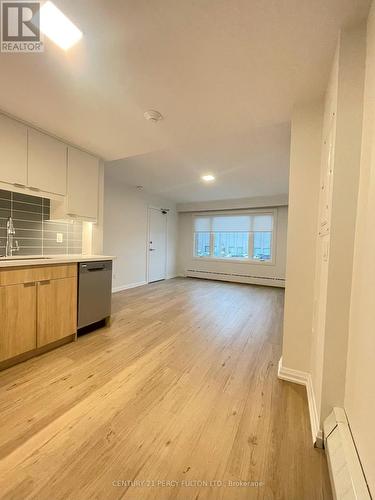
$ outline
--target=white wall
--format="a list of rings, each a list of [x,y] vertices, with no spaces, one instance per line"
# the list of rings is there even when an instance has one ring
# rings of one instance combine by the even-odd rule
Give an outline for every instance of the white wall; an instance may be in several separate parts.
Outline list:
[[[291,148],[289,183],[289,212],[287,246],[286,287],[285,302],[283,346],[283,364],[296,370],[305,371],[310,371],[311,344],[314,298],[315,265],[316,255],[316,238],[318,219],[321,143],[323,115],[323,102],[319,101],[311,104],[298,107],[294,110],[292,121]]]
[[[168,218],[167,271],[167,279],[176,275],[177,222],[177,216],[174,203],[158,198],[113,180],[106,175],[104,185],[104,254],[115,256],[113,286],[114,290],[119,290],[145,283],[147,282],[148,222],[148,206],[169,208]]]
[[[375,5],[373,4],[368,21],[366,74],[364,108],[362,154],[361,160],[360,179],[352,286],[350,324],[345,395],[345,408],[358,451],[371,492],[375,496],[375,428],[373,424],[375,412],[375,305],[375,179]]]
[[[365,25],[343,31],[340,40],[336,134],[331,214],[330,221],[330,239],[325,334],[323,368],[323,378],[320,419],[322,423],[334,406],[344,407],[346,363],[348,343],[350,303],[356,215],[359,180],[359,172],[361,152],[365,64],[366,36]]]
[[[297,273],[299,269],[293,267],[294,256],[288,251],[286,303],[282,374],[287,373],[290,380],[305,380],[308,388],[311,422],[320,426],[334,405],[344,407],[370,490],[375,494],[375,429],[372,423],[375,412],[374,382],[375,378],[375,287],[375,72],[375,5],[372,5],[366,32],[366,26],[351,27],[341,33],[326,96],[323,132],[319,210],[317,214],[314,314],[311,319],[311,283],[313,273],[302,274],[300,286],[290,278],[289,269]],[[311,211],[311,204],[316,205],[315,195],[308,192],[308,188],[316,189],[316,182],[309,179],[308,172],[297,178],[294,171],[297,165],[295,152],[303,156],[303,146],[310,143],[305,133],[308,125],[302,120],[305,109],[300,110],[292,128],[292,143],[289,212],[289,241],[296,238],[295,245],[303,245],[303,240],[311,237],[311,225],[303,227],[296,212]],[[306,315],[299,317],[297,311],[294,325],[292,315],[304,297],[309,299]],[[309,166],[316,171],[318,159]],[[311,353],[310,364],[307,355],[310,346]],[[311,128],[316,123],[311,115]],[[298,328],[302,336],[298,340]]]
[[[320,175],[319,204],[317,212],[318,221],[316,229],[316,241],[315,245],[316,251],[314,294],[314,312],[311,327],[312,333],[310,367],[307,371],[311,374],[312,391],[316,413],[317,426],[321,431],[322,425],[320,420],[323,380],[325,336],[329,258],[329,244],[330,240],[329,227],[329,221],[332,205],[332,181],[334,166],[334,156],[331,152],[335,145],[335,137],[337,109],[337,101],[339,70],[339,44],[338,44],[332,66],[324,103],[324,114],[322,134]],[[321,228],[324,220],[326,224]],[[330,173],[332,168],[332,176]]]
[[[341,31],[326,95],[320,152],[317,142],[320,133],[319,118],[316,114],[306,112],[306,106],[296,112],[292,130],[289,218],[289,246],[287,267],[286,308],[283,348],[283,371],[296,370],[305,374],[301,376],[309,385],[310,409],[313,413],[313,430],[319,438],[323,422],[334,406],[344,407],[345,382],[349,327],[349,319],[356,217],[361,149],[365,66],[366,30],[364,24]],[[298,249],[306,244],[306,263],[310,270],[303,269],[303,260],[298,259]],[[306,163],[307,170],[303,175],[298,172],[299,163]],[[304,227],[302,221],[306,212],[309,223]],[[314,238],[312,230],[314,220],[317,221]],[[317,173],[320,169],[320,182],[317,184]],[[320,202],[317,207],[317,194]]]
[[[205,260],[193,257],[193,216],[194,212],[179,213],[178,262],[178,271],[180,275],[192,274],[187,270],[194,270],[212,273],[232,273],[250,277],[232,278],[242,282],[271,285],[283,286],[285,282],[265,280],[260,279],[265,277],[285,279],[286,245],[287,225],[288,211],[287,207],[277,207],[276,252],[274,265],[268,265],[225,261],[221,262],[213,260]],[[227,206],[225,201],[218,206],[220,210],[225,210]],[[229,279],[222,276],[221,279]]]
[[[247,208],[249,209],[253,208],[287,206],[288,204],[288,194],[279,194],[281,195],[265,196],[246,198],[228,199],[224,201],[222,200],[201,202],[179,203],[177,205],[177,211],[180,212],[209,211],[226,209],[231,210]]]

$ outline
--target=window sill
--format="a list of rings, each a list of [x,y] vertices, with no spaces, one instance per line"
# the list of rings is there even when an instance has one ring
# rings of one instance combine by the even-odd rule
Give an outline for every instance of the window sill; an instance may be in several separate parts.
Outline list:
[[[253,265],[268,266],[275,266],[275,264],[274,260],[266,261],[262,261],[254,259],[247,259],[235,258],[231,259],[227,258],[200,257],[193,256],[193,260],[197,261],[210,262],[232,263],[245,264]]]

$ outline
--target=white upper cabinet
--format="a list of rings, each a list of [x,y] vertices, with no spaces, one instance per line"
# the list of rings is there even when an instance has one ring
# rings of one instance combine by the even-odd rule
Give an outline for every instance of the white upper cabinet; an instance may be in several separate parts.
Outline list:
[[[27,183],[27,127],[21,123],[0,114],[0,182],[10,183],[11,184],[25,186]]]
[[[88,219],[96,220],[98,215],[99,168],[99,163],[98,159],[90,155],[75,148],[68,147],[68,180],[66,206],[66,212],[68,217],[78,217]]]
[[[0,114],[0,188],[29,194],[36,193],[41,196],[51,199],[51,218],[58,220],[65,219],[74,219],[92,221],[97,221],[98,215],[99,175],[99,160],[95,157],[76,148],[70,146],[46,134],[25,125],[4,115]]]
[[[61,195],[65,195],[67,191],[67,145],[54,138],[33,129],[28,129],[28,188]]]

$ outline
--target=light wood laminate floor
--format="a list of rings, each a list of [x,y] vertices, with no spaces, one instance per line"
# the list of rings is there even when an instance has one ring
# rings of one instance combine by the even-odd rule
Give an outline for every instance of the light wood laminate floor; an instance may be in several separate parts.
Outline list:
[[[0,373],[0,498],[49,500],[118,499],[263,499],[308,500],[331,498],[325,455],[312,447],[305,388],[277,380],[277,364],[280,357],[284,290],[271,288],[188,279],[174,279],[115,294],[113,301],[113,320],[111,326],[82,337],[76,342]],[[247,481],[251,484],[236,485],[236,481]]]

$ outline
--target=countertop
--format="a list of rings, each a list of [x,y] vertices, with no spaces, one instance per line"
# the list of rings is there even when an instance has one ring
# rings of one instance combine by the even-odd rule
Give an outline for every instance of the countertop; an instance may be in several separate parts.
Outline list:
[[[59,264],[74,263],[96,261],[101,261],[114,260],[115,256],[93,255],[71,255],[67,256],[63,255],[49,255],[44,256],[17,256],[0,258],[0,268],[30,266],[37,266]]]

